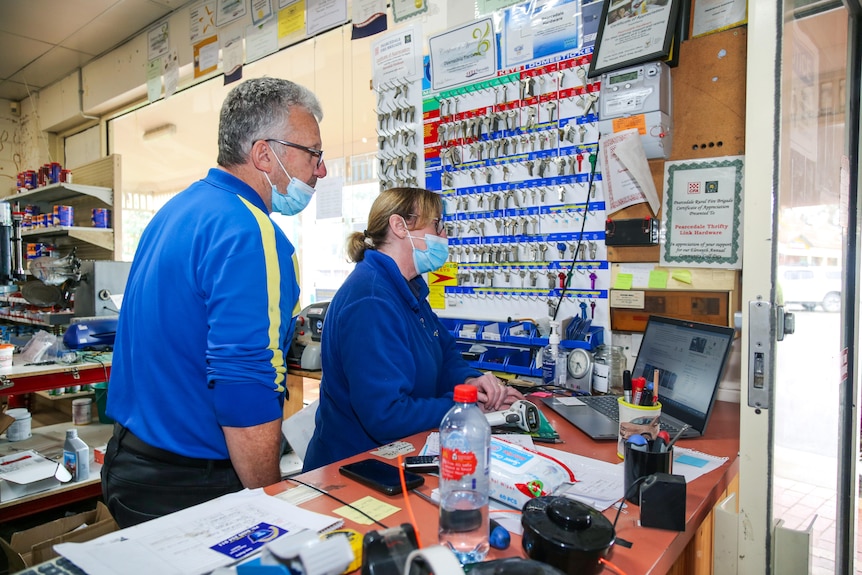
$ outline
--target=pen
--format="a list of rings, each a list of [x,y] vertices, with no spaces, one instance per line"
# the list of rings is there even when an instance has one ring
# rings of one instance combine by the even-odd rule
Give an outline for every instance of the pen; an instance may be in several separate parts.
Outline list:
[[[24,456],[11,460],[0,463],[0,465],[8,465],[14,463],[15,463],[28,459],[32,457],[31,455],[24,455]]]
[[[643,377],[639,377],[632,380],[632,386],[633,398],[632,405],[639,405],[644,389],[645,384],[645,380]]]
[[[623,375],[624,402],[631,403],[632,399],[632,383],[631,372],[628,370],[624,370]]]
[[[658,402],[659,373],[659,369],[655,368],[653,376],[653,398],[652,405],[656,405]]]

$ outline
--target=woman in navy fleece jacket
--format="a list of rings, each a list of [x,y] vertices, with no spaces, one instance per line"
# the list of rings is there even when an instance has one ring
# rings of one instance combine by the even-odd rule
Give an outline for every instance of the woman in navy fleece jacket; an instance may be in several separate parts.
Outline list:
[[[304,470],[310,470],[422,431],[436,428],[453,403],[453,387],[461,382],[478,386],[480,406],[487,411],[504,409],[523,396],[516,390],[503,386],[493,374],[485,374],[469,366],[456,348],[454,339],[432,310],[427,300],[429,290],[416,265],[424,256],[413,252],[428,250],[425,235],[446,238],[442,220],[442,198],[436,193],[416,188],[396,188],[382,192],[373,203],[366,231],[353,233],[348,240],[348,257],[358,264],[335,296],[327,311],[322,337],[322,378],[315,430],[304,459]]]

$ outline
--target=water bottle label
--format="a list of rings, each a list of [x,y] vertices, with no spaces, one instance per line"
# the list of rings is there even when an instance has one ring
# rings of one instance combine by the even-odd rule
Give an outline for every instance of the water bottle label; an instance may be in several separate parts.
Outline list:
[[[471,452],[465,452],[457,449],[445,448],[441,448],[440,465],[440,477],[447,480],[459,480],[463,477],[475,474],[477,467],[477,459],[475,453]]]

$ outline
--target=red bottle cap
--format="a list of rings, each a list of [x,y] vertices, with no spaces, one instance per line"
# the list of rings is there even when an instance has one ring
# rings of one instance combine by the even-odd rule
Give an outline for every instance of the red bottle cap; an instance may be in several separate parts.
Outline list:
[[[455,386],[454,391],[454,401],[460,403],[476,403],[478,390],[475,386],[467,384],[460,384]]]

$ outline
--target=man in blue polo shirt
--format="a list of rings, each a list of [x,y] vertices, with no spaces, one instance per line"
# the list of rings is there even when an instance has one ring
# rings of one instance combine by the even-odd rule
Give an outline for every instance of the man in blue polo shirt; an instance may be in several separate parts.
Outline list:
[[[308,204],[318,179],[326,176],[319,128],[322,112],[317,98],[305,88],[283,79],[261,78],[246,81],[232,89],[223,104],[219,122],[217,167],[159,209],[142,235],[128,279],[114,350],[107,413],[117,421],[102,471],[103,497],[120,527],[126,527],[245,488],[256,488],[280,481],[281,425],[287,373],[286,359],[298,310],[299,285],[294,247],[269,217],[271,212],[295,215]]]

